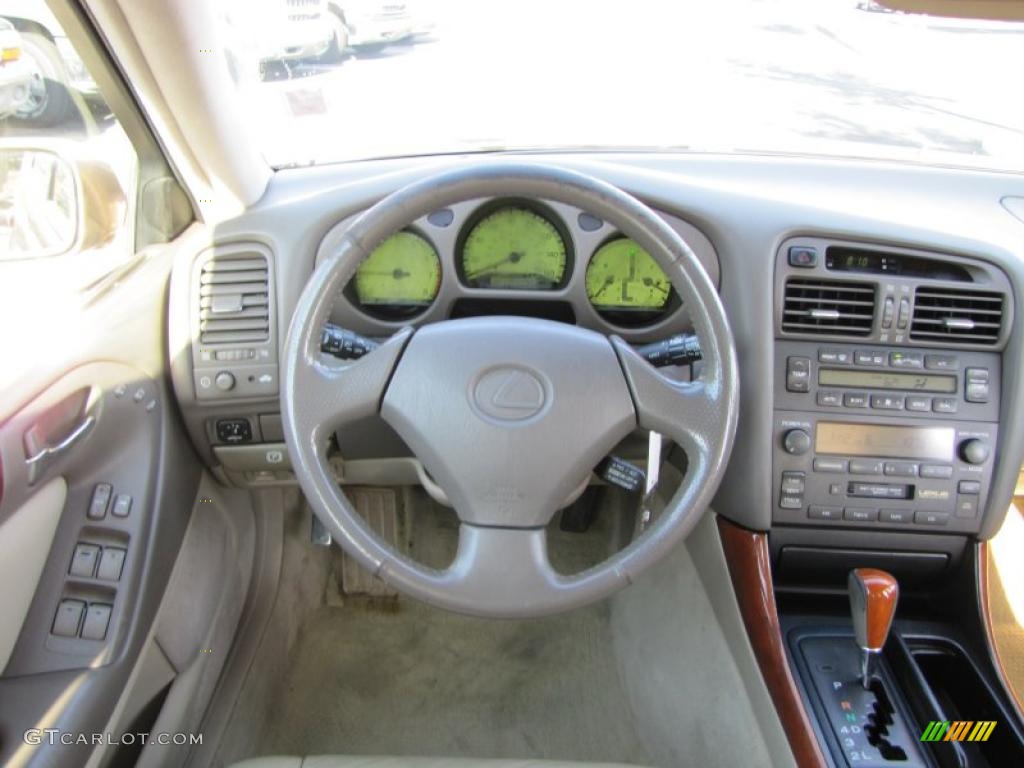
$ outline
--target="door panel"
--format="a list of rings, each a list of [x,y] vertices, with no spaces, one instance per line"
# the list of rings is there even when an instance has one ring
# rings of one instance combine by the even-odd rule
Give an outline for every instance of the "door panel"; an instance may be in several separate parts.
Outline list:
[[[1,327],[18,329],[20,346],[30,342],[47,351],[45,364],[22,369],[14,385],[0,389],[0,570],[5,580],[0,609],[2,668],[0,675],[0,765],[84,766],[93,750],[91,743],[24,743],[26,729],[56,728],[74,734],[103,733],[149,637],[196,503],[201,474],[194,448],[186,437],[166,374],[166,298],[174,245],[151,249],[138,260],[137,268],[87,302],[61,302],[63,336],[53,338],[51,325],[0,317]],[[49,449],[47,459],[36,462],[35,477],[27,460]],[[109,488],[108,498],[94,502],[97,487]]]

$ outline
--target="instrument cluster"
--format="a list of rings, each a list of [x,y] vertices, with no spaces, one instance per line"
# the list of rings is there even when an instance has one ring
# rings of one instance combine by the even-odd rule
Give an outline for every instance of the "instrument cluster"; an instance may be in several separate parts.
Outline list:
[[[645,249],[599,217],[561,204],[539,200],[511,198],[467,202],[429,214],[379,243],[362,263],[348,286],[335,318],[368,333],[382,333],[408,322],[420,323],[472,314],[536,314],[639,338],[650,332],[676,331],[686,326],[681,302],[663,269]],[[717,260],[710,243],[696,228],[671,215],[661,214],[692,248],[716,285],[718,276]],[[352,220],[346,218],[328,234],[320,248],[321,259]]]

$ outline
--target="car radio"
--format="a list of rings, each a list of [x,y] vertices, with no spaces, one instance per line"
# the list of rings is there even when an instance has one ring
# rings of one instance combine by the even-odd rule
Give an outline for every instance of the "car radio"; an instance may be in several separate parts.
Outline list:
[[[773,518],[776,523],[881,527],[951,532],[977,532],[994,463],[998,415],[999,355],[969,351],[952,353],[915,349],[801,342],[776,342],[773,472]]]

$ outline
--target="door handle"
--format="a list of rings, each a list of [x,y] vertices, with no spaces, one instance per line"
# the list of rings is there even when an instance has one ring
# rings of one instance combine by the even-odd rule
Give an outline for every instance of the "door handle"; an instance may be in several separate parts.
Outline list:
[[[94,415],[88,415],[74,430],[54,446],[45,446],[35,454],[26,459],[26,465],[28,472],[28,484],[33,486],[55,460],[67,452],[90,432],[96,423]]]

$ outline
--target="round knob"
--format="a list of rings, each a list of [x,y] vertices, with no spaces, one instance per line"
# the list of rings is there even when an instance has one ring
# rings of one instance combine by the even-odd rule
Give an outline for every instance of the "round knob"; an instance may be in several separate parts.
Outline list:
[[[215,378],[215,384],[218,389],[222,391],[229,391],[235,387],[235,377],[230,373],[225,371],[217,374]]]
[[[801,455],[806,453],[811,447],[811,439],[809,434],[805,431],[801,429],[793,429],[786,432],[783,438],[783,447],[786,452],[793,455]]]
[[[990,454],[989,446],[981,440],[972,438],[961,443],[959,451],[962,459],[966,462],[973,465],[979,465],[984,463],[988,458]]]

